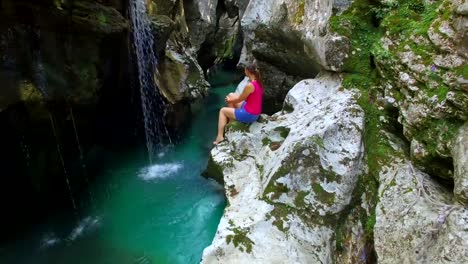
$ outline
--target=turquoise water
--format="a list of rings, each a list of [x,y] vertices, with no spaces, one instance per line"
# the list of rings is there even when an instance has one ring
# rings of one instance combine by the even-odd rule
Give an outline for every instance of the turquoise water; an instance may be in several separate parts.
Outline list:
[[[138,152],[112,156],[103,175],[99,176],[91,189],[93,200],[84,211],[74,215],[55,216],[23,237],[7,246],[0,249],[0,263],[87,263],[114,264],[139,263],[143,264],[156,263],[199,263],[203,249],[211,243],[226,203],[222,186],[200,176],[206,165],[209,151],[216,132],[218,108],[223,105],[225,94],[234,90],[234,85],[219,85],[211,90],[210,94],[202,103],[194,108],[193,122],[184,141],[170,149],[161,152],[154,165],[148,167],[145,157]]]

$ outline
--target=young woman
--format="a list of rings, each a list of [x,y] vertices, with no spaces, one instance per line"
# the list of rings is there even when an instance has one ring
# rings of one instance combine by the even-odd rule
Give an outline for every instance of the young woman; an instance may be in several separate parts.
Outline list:
[[[241,95],[237,95],[231,92],[225,99],[228,107],[223,107],[219,113],[218,130],[216,140],[212,143],[215,145],[219,144],[220,142],[224,140],[224,129],[229,120],[236,120],[243,123],[252,123],[256,121],[260,115],[262,110],[263,84],[262,86],[261,77],[256,65],[253,64],[245,68],[245,75],[249,78],[250,82],[244,89]]]

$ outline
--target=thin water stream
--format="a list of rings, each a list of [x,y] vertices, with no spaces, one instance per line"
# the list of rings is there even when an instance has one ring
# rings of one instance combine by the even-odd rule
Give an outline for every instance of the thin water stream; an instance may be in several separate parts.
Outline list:
[[[210,94],[194,112],[193,122],[184,141],[161,153],[150,167],[144,150],[131,153],[108,153],[105,172],[90,184],[94,203],[90,205],[88,197],[83,198],[88,205],[76,216],[73,212],[52,216],[43,223],[17,237],[17,241],[6,245],[0,245],[0,263],[69,264],[80,263],[95,264],[128,264],[135,263],[150,264],[180,263],[187,264],[200,262],[203,249],[211,243],[225,206],[224,190],[222,186],[200,176],[206,165],[209,151],[216,132],[218,110],[224,103],[224,95],[235,89],[235,85],[213,87]],[[220,83],[215,78],[211,83]]]

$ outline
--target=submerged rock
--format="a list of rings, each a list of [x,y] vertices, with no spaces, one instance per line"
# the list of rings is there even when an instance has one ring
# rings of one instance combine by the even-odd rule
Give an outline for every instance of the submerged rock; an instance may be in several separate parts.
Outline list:
[[[297,84],[289,93],[285,103],[289,108],[270,117],[264,116],[256,123],[243,127],[238,126],[230,127],[226,135],[227,141],[212,150],[211,159],[218,169],[224,179],[226,193],[229,203],[221,220],[213,244],[204,251],[202,263],[233,263],[246,262],[269,263],[286,263],[295,262],[302,263],[331,262],[336,254],[334,243],[336,224],[339,214],[349,203],[358,177],[362,172],[362,163],[363,153],[362,134],[364,118],[362,109],[357,105],[355,99],[358,94],[354,91],[340,91],[340,80],[337,75],[325,74],[316,79],[305,80]]]

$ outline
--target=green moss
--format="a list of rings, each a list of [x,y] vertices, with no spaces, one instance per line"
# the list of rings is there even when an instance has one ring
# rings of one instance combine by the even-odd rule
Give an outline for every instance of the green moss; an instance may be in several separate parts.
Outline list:
[[[342,176],[335,173],[334,173],[332,169],[330,169],[328,170],[321,167],[320,168],[320,179],[326,182],[334,182],[341,183]]]
[[[324,148],[325,144],[324,146],[324,141],[322,137],[315,135],[311,137],[308,139],[319,147],[322,148]]]
[[[437,144],[439,140],[448,141],[453,140],[457,133],[459,129],[463,124],[463,121],[454,120],[446,119],[429,119],[418,131],[419,133],[414,136],[417,140],[427,145],[430,152],[437,150]]]
[[[297,24],[302,24],[304,15],[305,13],[305,0],[300,0],[298,7],[298,11],[296,13],[294,18],[294,22]]]
[[[287,193],[289,190],[285,184],[270,181],[270,183],[265,190],[264,194],[267,195],[271,193],[273,193],[269,199],[274,200],[278,199],[283,193]]]
[[[232,230],[234,233],[234,235],[229,235],[226,237],[226,241],[229,245],[232,242],[236,248],[237,248],[242,252],[252,253],[253,246],[255,243],[246,235],[250,232],[249,231],[248,229],[234,228]]]
[[[271,143],[273,142],[267,137],[264,138],[262,138],[262,144],[263,146],[267,146]]]
[[[287,164],[289,165],[284,165],[280,167],[274,175],[273,175],[264,191],[264,198],[267,199],[266,196],[271,193],[275,193],[272,195],[280,197],[278,196],[286,190],[285,189],[285,188],[279,185],[276,181],[278,179],[286,175],[290,172],[291,168],[291,164]]]
[[[224,45],[221,47],[223,48],[218,51],[218,55],[222,61],[229,59],[233,59],[234,55],[234,48],[238,38],[237,39],[237,35],[234,35],[224,41]]]
[[[345,72],[367,74],[371,71],[370,62],[372,44],[377,41],[380,35],[377,29],[373,26],[372,21],[371,7],[373,6],[370,1],[364,0],[357,0],[344,12],[339,16],[333,16],[330,20],[330,26],[331,30],[341,35],[348,37],[351,41],[352,48],[348,58],[345,63],[343,68]]]
[[[211,178],[215,180],[221,184],[224,184],[224,179],[223,168],[215,162],[214,161],[211,155],[208,161],[207,167],[203,173],[202,174],[203,176],[207,178]]]
[[[273,131],[280,132],[280,136],[284,138],[287,138],[290,132],[290,128],[285,127],[281,126],[280,127],[276,127]]]
[[[236,121],[231,121],[226,127],[227,130],[233,132],[249,132],[249,126],[250,125],[246,124]]]
[[[455,69],[454,68],[454,73],[458,76],[460,76],[464,78],[464,79],[468,79],[468,65],[464,64],[466,65],[463,65]]]
[[[334,193],[330,193],[324,190],[322,186],[318,183],[313,183],[312,185],[312,189],[314,192],[317,199],[321,202],[330,206],[334,204],[335,200],[335,195]]]
[[[396,183],[394,177],[390,182],[390,183],[385,186],[382,191],[380,195],[381,198],[387,190],[391,187],[397,186],[396,185]]]
[[[285,103],[283,104],[283,108],[282,110],[287,113],[292,113],[294,110],[293,106],[287,103]]]
[[[273,224],[275,226],[281,231],[283,232],[287,232],[288,230],[289,229],[285,227],[285,222],[289,221],[288,220],[288,215],[292,213],[293,212],[293,208],[289,207],[290,206],[284,204],[274,203],[274,208],[267,216],[267,220],[269,220],[273,217],[274,217]]]
[[[434,96],[434,95],[438,97],[439,102],[440,102],[447,98],[446,97],[450,89],[448,86],[444,85],[441,85],[435,89],[427,89],[427,95],[430,97]]]
[[[107,22],[107,17],[103,14],[105,13],[100,12],[98,15],[98,19],[99,23],[104,24],[108,23]]]
[[[305,198],[309,193],[310,192],[300,191],[297,195],[294,201],[295,206],[298,208],[304,208],[306,207]]]
[[[372,235],[374,232],[374,227],[376,223],[376,216],[375,209],[367,218],[366,223],[365,221],[365,226],[364,228],[365,234]]]

